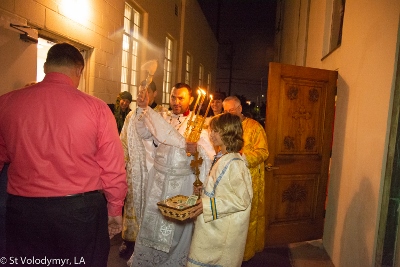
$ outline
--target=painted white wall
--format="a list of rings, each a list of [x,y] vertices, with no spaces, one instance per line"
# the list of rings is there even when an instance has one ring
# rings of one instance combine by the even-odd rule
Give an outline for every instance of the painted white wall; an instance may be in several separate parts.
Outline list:
[[[108,103],[114,103],[120,89],[122,41],[122,35],[124,8],[125,0],[98,0],[76,1],[63,0],[51,1],[23,0],[0,1],[0,15],[7,14],[21,21],[38,27],[47,31],[53,36],[62,37],[63,40],[69,40],[89,49],[87,67],[87,79],[86,92],[99,98]],[[211,72],[214,78],[216,74],[216,64],[217,42],[196,0],[174,0],[170,1],[158,0],[149,1],[145,0],[129,1],[134,7],[144,13],[142,44],[143,48],[140,52],[140,60],[142,64],[148,60],[159,59],[159,66],[154,78],[161,98],[163,75],[163,65],[165,38],[167,36],[174,40],[176,51],[174,57],[175,62],[172,83],[181,82],[184,78],[185,55],[187,50],[194,55],[193,77],[198,77],[198,65],[202,64],[205,68],[205,73]],[[15,65],[23,58],[10,58],[7,64],[2,64],[2,68],[10,69],[10,82],[14,87],[7,85],[1,88],[0,94],[18,88],[17,84],[22,84],[27,80],[34,80],[36,75],[32,74],[32,78],[24,78],[21,74],[22,70],[26,71],[27,62],[32,62],[32,73],[36,73],[36,55],[31,54],[31,60],[25,61],[23,67]],[[6,42],[3,31],[4,26],[0,24],[0,44]],[[17,48],[16,43],[20,42],[19,35],[13,32],[16,36],[11,46]],[[182,17],[185,12],[192,16],[199,16],[200,20]],[[0,58],[13,56],[0,49]],[[200,33],[203,37],[201,45],[198,38],[192,38]],[[143,71],[141,79],[146,78],[147,74]],[[31,45],[30,49],[35,50],[35,46]],[[78,5],[71,9],[72,4]],[[174,14],[177,7],[178,15]],[[20,51],[15,55],[21,55]],[[216,84],[215,79],[211,83]],[[24,80],[19,83],[18,79]]]
[[[114,1],[110,4],[105,1],[99,0],[91,0],[80,3],[72,2],[78,5],[70,9],[72,3],[64,0],[56,1],[13,0],[11,1],[0,1],[0,9],[1,11],[10,13],[29,23],[65,40],[69,40],[83,45],[92,49],[87,66],[88,76],[87,74],[88,81],[87,92],[102,99],[106,102],[113,103],[119,91],[120,86],[121,46],[122,35],[117,32],[122,26],[124,1]],[[35,66],[36,72],[36,53],[35,57],[30,60],[25,62],[24,68],[14,70],[13,76],[18,77],[23,69],[30,66]],[[0,50],[2,56],[4,52]]]
[[[10,23],[20,25],[26,25],[26,20],[25,20],[6,11],[0,9],[0,71],[1,75],[0,82],[0,95],[13,90],[18,89],[31,82],[36,80],[36,64],[27,64],[27,62],[36,62],[36,57],[37,53],[36,44],[20,40],[20,35],[22,32],[10,27]],[[30,36],[37,37],[37,31],[22,28],[22,30],[29,32]]]
[[[328,234],[325,242],[337,266],[372,266],[375,258],[375,250],[379,217],[381,194],[380,190],[383,183],[384,172],[386,164],[388,138],[395,74],[397,64],[397,56],[400,2],[395,0],[387,0],[374,2],[363,0],[346,2],[346,7],[341,50],[337,60],[339,73],[337,110],[335,129],[341,129],[334,133],[334,138],[338,139],[338,146],[334,147],[332,158],[332,180],[339,181],[328,189],[334,195],[338,195],[338,203],[334,205],[328,204],[327,214],[337,214],[337,216],[327,217],[327,226],[332,225],[335,230],[335,235],[328,238]],[[325,233],[329,231],[327,227]]]
[[[388,134],[397,61],[400,3],[396,0],[368,1],[369,0],[346,1],[342,45],[322,60],[325,13],[327,1],[311,0],[309,4],[309,23],[307,35],[306,66],[334,70],[339,72],[336,114],[330,183],[328,189],[328,200],[324,232],[323,243],[335,266],[374,266],[376,243],[377,238],[382,187],[387,154]],[[293,39],[299,32],[291,25],[299,18],[294,16],[285,16],[284,21],[284,35],[280,39],[282,50],[281,63],[296,64],[294,53],[301,53],[298,45]],[[306,5],[308,1],[293,0],[285,2],[285,8],[296,8],[300,2]],[[286,44],[285,35],[293,36]],[[289,15],[297,10],[285,11]]]

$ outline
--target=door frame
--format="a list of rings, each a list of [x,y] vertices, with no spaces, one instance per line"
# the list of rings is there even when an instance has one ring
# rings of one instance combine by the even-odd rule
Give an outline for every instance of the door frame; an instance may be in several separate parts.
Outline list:
[[[375,267],[386,266],[400,266],[400,246],[397,245],[400,240],[400,232],[398,226],[400,222],[399,210],[400,206],[400,191],[399,187],[400,183],[400,149],[396,149],[400,146],[400,52],[400,45],[397,46],[397,71],[394,79],[395,79],[394,91],[392,105],[391,123],[390,123],[387,158],[385,170],[385,174],[383,183],[378,232],[376,249],[375,254]],[[399,30],[399,34],[398,38],[400,38],[400,27]]]
[[[75,46],[81,53],[84,58],[85,64],[83,71],[78,88],[81,91],[90,94],[89,85],[92,54],[94,50],[94,48],[77,41],[69,39],[51,31],[43,29],[38,29],[38,37],[52,42],[56,44],[57,43],[66,42],[71,44]]]

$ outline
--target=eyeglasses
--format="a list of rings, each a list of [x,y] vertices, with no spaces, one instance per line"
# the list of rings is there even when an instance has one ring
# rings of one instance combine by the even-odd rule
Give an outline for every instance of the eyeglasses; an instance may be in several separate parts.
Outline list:
[[[240,104],[234,108],[232,108],[228,110],[224,110],[224,113],[234,113],[241,105]]]

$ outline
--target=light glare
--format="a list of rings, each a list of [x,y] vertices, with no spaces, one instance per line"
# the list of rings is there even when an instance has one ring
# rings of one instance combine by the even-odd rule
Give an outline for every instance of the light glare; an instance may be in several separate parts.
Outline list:
[[[81,24],[86,24],[84,23],[88,21],[90,14],[90,9],[89,5],[88,0],[63,0],[61,4],[61,7],[65,16]]]

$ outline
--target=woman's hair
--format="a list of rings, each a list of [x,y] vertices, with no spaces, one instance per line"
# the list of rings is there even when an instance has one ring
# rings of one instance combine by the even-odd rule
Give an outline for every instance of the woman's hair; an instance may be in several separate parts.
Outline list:
[[[114,107],[114,115],[116,116],[120,116],[121,110],[120,105],[120,101],[123,99],[130,100],[128,101],[132,102],[132,95],[127,91],[123,91],[125,92],[120,92],[117,97],[116,100]]]
[[[214,92],[213,94],[212,92],[213,100],[219,100],[223,101],[226,97],[226,94],[223,92]]]
[[[241,120],[239,116],[233,114],[227,113],[223,113],[225,114],[218,115],[212,118],[209,126],[212,131],[218,132],[224,145],[226,146],[227,152],[239,152],[242,148],[244,143],[243,136],[243,130]]]
[[[120,92],[117,97],[116,101],[114,105],[114,116],[116,120],[117,126],[119,130],[123,127],[126,115],[128,114],[130,110],[129,105],[125,112],[122,111],[120,105],[120,101],[123,99],[130,100],[128,101],[132,102],[132,95],[127,91],[123,91],[125,92]]]

